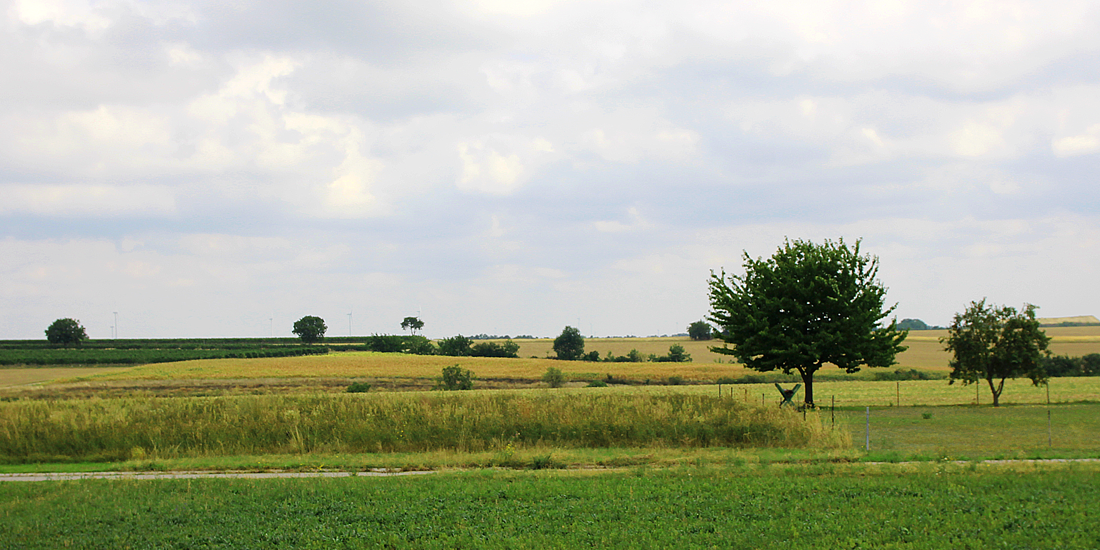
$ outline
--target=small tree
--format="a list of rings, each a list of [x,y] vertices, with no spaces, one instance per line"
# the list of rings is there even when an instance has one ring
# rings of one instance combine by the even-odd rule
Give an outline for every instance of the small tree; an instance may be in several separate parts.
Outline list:
[[[317,343],[322,341],[327,330],[327,327],[323,319],[315,316],[305,316],[294,323],[292,332],[298,336],[303,343],[310,344]]]
[[[584,339],[580,332],[577,328],[566,326],[558,337],[554,340],[553,349],[556,354],[558,359],[569,360],[579,360],[584,354]]]
[[[69,318],[56,319],[44,332],[48,341],[53,344],[59,344],[67,346],[71,344],[79,346],[83,341],[88,339],[85,329],[77,320]]]
[[[878,259],[860,254],[860,241],[850,248],[842,240],[818,245],[808,241],[787,241],[770,259],[753,259],[744,254],[745,275],[727,277],[724,271],[719,275],[712,272],[710,283],[711,321],[720,327],[722,340],[735,347],[712,347],[711,351],[734,356],[748,368],[763,372],[781,369],[786,375],[796,370],[803,380],[806,406],[814,406],[813,376],[824,364],[833,364],[850,373],[858,371],[861,366],[886,367],[894,364],[896,354],[906,349],[901,343],[908,333],[897,330],[894,321],[885,326],[880,322],[893,311],[894,307],[884,309],[886,289],[877,279]]]
[[[984,299],[979,302],[972,302],[965,312],[955,315],[947,337],[941,338],[946,350],[955,353],[951,363],[950,384],[960,380],[965,386],[985,379],[991,391],[994,407],[999,406],[999,398],[1003,392],[1004,382],[1007,378],[1029,377],[1035,386],[1046,382],[1047,374],[1042,367],[1042,359],[1048,348],[1050,338],[1046,336],[1034,314],[1035,306],[1027,304],[1023,312],[1017,312],[1013,307],[988,305]]]
[[[565,381],[564,373],[559,369],[555,367],[549,367],[542,377],[542,380],[548,384],[552,388],[558,388],[563,386]]]
[[[688,327],[688,334],[691,339],[699,341],[712,339],[712,329],[710,325],[703,320],[691,323]]]
[[[436,388],[449,391],[464,390],[471,390],[473,387],[473,375],[470,370],[462,368],[458,365],[443,367],[441,378]]]
[[[405,317],[401,324],[401,328],[404,330],[409,330],[411,335],[413,335],[424,327],[424,322],[417,317],[409,316],[410,317]]]
[[[691,362],[691,358],[690,354],[686,353],[684,347],[678,344],[672,344],[670,347],[667,357],[670,362]]]

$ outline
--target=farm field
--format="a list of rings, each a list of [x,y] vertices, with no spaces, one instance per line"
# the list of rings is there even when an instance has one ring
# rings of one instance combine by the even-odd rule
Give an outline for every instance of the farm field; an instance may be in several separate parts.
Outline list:
[[[483,471],[385,479],[359,477],[332,479],[107,481],[6,484],[0,487],[0,545],[9,548],[382,548],[571,548],[575,547],[688,548],[1028,548],[1097,548],[1100,534],[1095,528],[1095,504],[1100,497],[1100,468],[1094,465],[1034,465],[1006,466],[931,464],[916,467],[831,465],[733,465],[658,469],[635,468],[615,473]]]

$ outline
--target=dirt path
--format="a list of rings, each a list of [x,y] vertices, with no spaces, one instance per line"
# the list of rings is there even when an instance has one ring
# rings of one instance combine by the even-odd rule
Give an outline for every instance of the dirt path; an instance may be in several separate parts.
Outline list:
[[[259,472],[237,471],[208,471],[196,470],[192,471],[140,472],[117,472],[41,473],[26,473],[0,474],[0,482],[71,481],[93,479],[144,480],[181,479],[209,479],[213,478],[230,479],[325,478],[362,477],[389,477],[437,474],[437,471],[391,471],[383,469],[375,469],[366,471],[271,471]],[[980,460],[975,463],[990,465],[1088,463],[1100,463],[1100,458],[1079,458],[1075,459],[1016,459],[1004,460],[1000,459]],[[878,466],[922,464],[922,462],[865,462],[852,465]],[[949,463],[959,465],[969,465],[971,461],[950,461]],[[619,471],[623,468],[596,468],[611,471]]]

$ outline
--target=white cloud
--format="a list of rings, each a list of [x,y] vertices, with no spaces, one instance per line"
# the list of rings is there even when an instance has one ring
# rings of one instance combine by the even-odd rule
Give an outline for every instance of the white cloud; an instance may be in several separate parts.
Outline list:
[[[486,146],[480,141],[458,143],[457,151],[462,164],[461,174],[455,185],[463,191],[471,191],[499,195],[511,194],[517,189],[524,172],[524,166],[519,156],[515,154],[502,154],[494,148]]]
[[[171,215],[177,211],[175,198],[171,189],[162,186],[140,185],[123,186],[95,184],[78,185],[30,184],[0,184],[4,200],[0,202],[0,214],[30,214],[48,216],[89,216],[98,217]]]

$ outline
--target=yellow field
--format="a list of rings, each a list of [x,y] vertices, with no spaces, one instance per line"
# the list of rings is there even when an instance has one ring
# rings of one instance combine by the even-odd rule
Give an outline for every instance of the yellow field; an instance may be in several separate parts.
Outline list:
[[[63,367],[59,368],[10,368],[0,369],[0,388],[40,383],[61,378],[79,377],[128,370],[127,368],[111,367],[76,367],[72,368]]]
[[[342,352],[325,355],[277,358],[203,360],[148,365],[128,368],[58,369],[0,369],[0,388],[49,381],[92,383],[133,380],[144,381],[306,379],[416,380],[419,387],[438,377],[443,367],[454,365],[473,371],[476,377],[497,387],[529,384],[552,367],[560,368],[569,379],[576,381],[603,379],[609,375],[616,378],[661,383],[674,375],[689,381],[712,381],[725,377],[735,378],[754,373],[731,361],[732,357],[713,353],[708,348],[721,345],[720,341],[693,341],[685,337],[658,338],[591,338],[586,340],[586,350],[623,356],[633,348],[645,355],[665,355],[672,344],[681,344],[694,360],[689,363],[655,363],[563,362],[552,359],[552,339],[518,340],[520,359],[423,356],[366,352]],[[919,331],[910,333],[905,343],[910,349],[899,355],[897,368],[947,373],[949,357],[939,340],[947,331]],[[1057,354],[1075,356],[1100,352],[1100,327],[1058,327],[1045,329],[1052,338],[1052,351]],[[827,376],[843,373],[834,367],[825,367],[818,374]],[[863,369],[872,373],[878,369]]]

